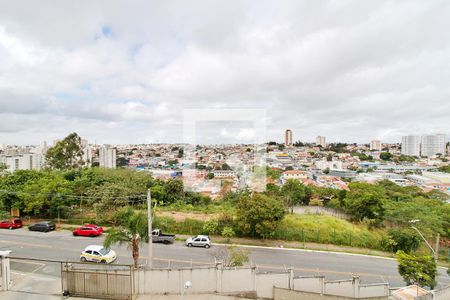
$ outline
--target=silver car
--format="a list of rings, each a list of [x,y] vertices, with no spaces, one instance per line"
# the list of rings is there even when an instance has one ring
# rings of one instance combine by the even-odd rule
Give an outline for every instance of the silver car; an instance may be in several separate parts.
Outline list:
[[[209,236],[203,235],[199,235],[188,238],[184,244],[188,247],[201,247],[210,248],[211,244],[211,242]]]

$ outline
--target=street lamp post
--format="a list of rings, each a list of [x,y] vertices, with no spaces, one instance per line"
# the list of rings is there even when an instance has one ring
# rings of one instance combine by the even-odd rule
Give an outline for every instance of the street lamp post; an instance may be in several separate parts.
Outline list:
[[[147,205],[148,225],[148,255],[149,267],[152,268],[153,253],[152,248],[152,221],[151,202],[151,191],[152,190],[148,189],[147,196]]]
[[[432,251],[434,259],[436,262],[438,259],[438,252],[439,242],[440,236],[438,232],[437,236],[436,245],[436,249],[433,248],[428,242],[418,228],[413,225],[411,225],[411,229],[412,227],[420,236],[426,244],[428,248]],[[415,220],[408,221],[412,224],[414,224],[421,221],[417,219]]]

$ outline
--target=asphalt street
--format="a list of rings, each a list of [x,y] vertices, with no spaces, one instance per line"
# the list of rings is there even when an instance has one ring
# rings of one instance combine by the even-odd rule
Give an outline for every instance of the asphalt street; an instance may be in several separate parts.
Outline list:
[[[278,272],[293,266],[296,275],[324,275],[328,280],[347,279],[354,275],[359,275],[364,283],[389,282],[392,287],[404,286],[404,282],[397,272],[397,265],[395,260],[368,256],[290,249],[254,247],[245,247],[250,253],[251,264],[256,265],[260,272]],[[59,261],[79,261],[80,252],[88,245],[102,245],[103,237],[90,238],[86,237],[73,237],[71,232],[65,230],[46,233],[30,232],[25,228],[13,230],[0,230],[0,250],[12,250],[11,257],[17,257]],[[210,249],[198,248],[187,248],[181,241],[171,245],[153,244],[154,267],[181,267],[214,264],[215,254],[225,246],[221,245],[213,245]],[[54,262],[17,260],[13,259],[11,263],[12,272],[42,274],[56,277],[60,276],[60,263]],[[111,247],[119,254],[116,263],[123,264],[132,264],[131,251],[125,246],[115,246]],[[450,285],[450,277],[445,274],[445,270],[440,267],[439,285]],[[147,260],[147,244],[143,244],[141,251],[142,263],[145,264]]]

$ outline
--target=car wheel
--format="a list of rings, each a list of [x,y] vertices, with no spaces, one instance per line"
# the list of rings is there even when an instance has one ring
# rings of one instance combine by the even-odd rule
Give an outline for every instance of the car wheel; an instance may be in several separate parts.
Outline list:
[[[78,236],[78,233],[77,232],[73,232],[73,236]]]
[[[191,247],[192,247],[192,243],[190,243],[186,246]]]
[[[95,235],[93,234],[88,235],[92,238],[93,237],[95,237]]]
[[[206,243],[205,248],[210,248],[210,246],[211,245],[207,244]]]
[[[106,262],[106,260],[101,260],[100,263],[105,264]]]
[[[166,245],[170,243],[169,242],[168,240],[164,240],[163,243],[164,244]]]
[[[87,260],[85,257],[81,257],[81,261],[84,262],[88,261]]]

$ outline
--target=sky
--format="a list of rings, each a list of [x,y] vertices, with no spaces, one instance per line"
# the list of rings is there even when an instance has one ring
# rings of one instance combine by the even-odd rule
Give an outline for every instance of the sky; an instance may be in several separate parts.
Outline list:
[[[450,133],[450,0],[405,0],[269,1],[169,1],[102,1],[17,1],[0,0],[0,144],[37,144],[44,140],[50,142],[74,131],[91,142],[117,144],[132,143],[183,142],[183,112],[190,109],[245,110],[264,110],[267,140],[283,141],[285,128],[293,129],[293,140],[314,141],[317,135],[325,136],[328,142],[353,142],[366,143],[373,139],[380,139],[385,142],[399,142],[402,135],[411,134]],[[198,142],[216,143],[251,142],[254,132],[252,122],[215,122],[198,123]]]

